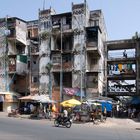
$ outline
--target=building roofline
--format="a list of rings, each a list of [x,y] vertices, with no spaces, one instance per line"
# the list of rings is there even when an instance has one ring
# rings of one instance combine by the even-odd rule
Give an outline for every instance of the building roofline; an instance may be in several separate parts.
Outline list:
[[[16,17],[9,17],[6,19],[12,19],[19,20],[26,23],[28,22],[20,18]]]
[[[32,22],[39,21],[37,18],[36,20],[32,20],[26,21],[27,23]]]
[[[64,12],[66,13],[61,13],[53,15],[51,16],[54,17],[58,17],[56,16],[60,17],[59,16],[71,15],[72,17],[72,12]]]
[[[128,43],[132,43],[136,40],[130,39],[119,39],[121,40],[116,40],[106,41],[106,44],[108,45],[117,44]]]

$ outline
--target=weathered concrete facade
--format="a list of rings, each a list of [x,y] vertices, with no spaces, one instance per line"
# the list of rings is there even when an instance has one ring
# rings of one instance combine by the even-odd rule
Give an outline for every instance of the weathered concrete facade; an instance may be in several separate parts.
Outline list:
[[[90,11],[86,1],[83,2],[85,3],[77,4],[72,3],[71,8],[71,12],[57,14],[52,8],[44,10],[39,10],[39,19],[31,21],[26,22],[20,19],[16,18],[8,18],[9,22],[10,36],[5,36],[0,37],[1,41],[5,39],[8,39],[8,51],[6,56],[3,57],[3,61],[2,68],[4,77],[6,75],[5,68],[7,69],[8,75],[4,84],[2,85],[5,90],[7,88],[6,84],[10,84],[9,91],[15,91],[24,95],[45,94],[49,94],[51,98],[59,102],[66,99],[72,98],[73,95],[75,98],[83,100],[83,99],[87,98],[87,99],[99,96],[104,94],[105,83],[104,82],[105,70],[104,49],[104,45],[107,35],[103,15],[101,10],[96,10]],[[2,49],[7,47],[4,43],[0,49],[5,52],[6,50]],[[10,62],[9,64],[5,62],[7,56]],[[19,59],[23,61],[22,66],[20,62],[19,64]],[[5,27],[1,30],[6,30],[7,28],[5,23]],[[25,66],[25,55],[27,62]],[[4,67],[5,63],[7,67],[6,67]]]
[[[34,20],[32,21],[28,21],[27,24],[27,39],[28,45],[27,43],[28,51],[28,56],[29,72],[28,70],[29,74],[29,87],[30,93],[31,95],[38,94],[39,92],[39,43],[38,26],[38,20]]]
[[[20,19],[15,17],[11,18],[5,17],[7,18],[0,19],[0,67],[0,93],[1,99],[4,98],[0,102],[0,111],[6,111],[11,108],[16,108],[18,102],[17,98],[19,94],[24,95],[29,93],[28,86],[29,86],[28,81],[27,59],[27,53],[28,53],[26,45],[26,37],[27,29],[26,22]]]
[[[42,88],[44,88],[45,93],[53,96],[53,93],[55,93],[55,89],[60,90],[60,100],[70,98],[70,94],[71,95],[75,96],[77,91],[77,96],[82,96],[83,99],[83,94],[85,94],[87,98],[92,98],[104,94],[105,83],[104,82],[104,72],[105,68],[104,57],[104,43],[106,40],[106,30],[104,22],[103,14],[102,14],[101,10],[89,11],[86,1],[80,4],[76,4],[72,3],[72,12],[59,14],[54,13],[54,11],[52,15],[52,9],[44,10],[39,12],[40,32],[40,63],[39,61],[40,67],[40,93],[42,92]],[[48,73],[48,66],[51,67]],[[44,39],[43,34],[45,37]]]

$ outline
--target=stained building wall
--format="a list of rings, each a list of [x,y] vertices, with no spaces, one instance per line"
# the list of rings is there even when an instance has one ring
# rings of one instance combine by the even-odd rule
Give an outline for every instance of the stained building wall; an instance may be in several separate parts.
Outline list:
[[[85,33],[84,26],[85,28],[88,20],[88,16],[90,16],[85,14],[88,13],[88,9],[87,8],[86,3],[82,3],[84,4],[72,4],[72,28],[74,31],[74,41],[73,45],[74,55],[74,71],[72,77],[72,86],[75,87],[81,87],[82,89],[84,85],[84,81],[81,77],[82,74],[84,78],[83,72],[85,68],[86,59],[85,52],[84,47],[85,49]],[[83,84],[82,83],[82,87],[81,86],[81,80]]]
[[[39,55],[40,59],[39,63],[39,67],[40,79],[39,80],[40,84],[39,91],[42,95],[42,93],[49,94],[49,75],[47,66],[50,64],[50,60],[51,48],[50,46],[51,42],[50,43],[51,37],[51,31],[52,27],[51,14],[55,14],[53,13],[55,12],[50,9],[42,11],[39,12],[39,26],[40,40]]]

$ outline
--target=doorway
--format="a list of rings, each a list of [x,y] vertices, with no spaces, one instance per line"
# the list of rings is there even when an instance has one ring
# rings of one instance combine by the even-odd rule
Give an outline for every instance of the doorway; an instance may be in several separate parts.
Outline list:
[[[4,111],[3,110],[3,102],[0,102],[0,112]]]

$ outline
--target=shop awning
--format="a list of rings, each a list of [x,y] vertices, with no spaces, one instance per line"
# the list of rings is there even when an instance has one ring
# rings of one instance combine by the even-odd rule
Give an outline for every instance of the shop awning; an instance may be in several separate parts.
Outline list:
[[[50,99],[49,95],[34,95],[33,98],[35,100],[42,103],[56,103],[56,101]]]
[[[19,97],[20,97],[20,94],[16,92],[8,91],[7,92],[3,91],[4,92],[0,92],[0,95],[13,95]]]
[[[20,97],[20,94],[15,92],[9,91],[7,92],[3,91],[5,92],[0,92],[0,95],[4,97],[3,98],[2,100],[5,102],[17,102],[19,97]],[[4,95],[6,96],[3,96]]]
[[[24,96],[18,99],[21,100],[33,100],[33,96],[29,95],[28,96]]]
[[[36,101],[42,103],[56,103],[56,101],[50,99],[49,96],[50,95],[39,95],[35,94],[37,95],[30,95],[19,98],[20,100],[25,101]]]

